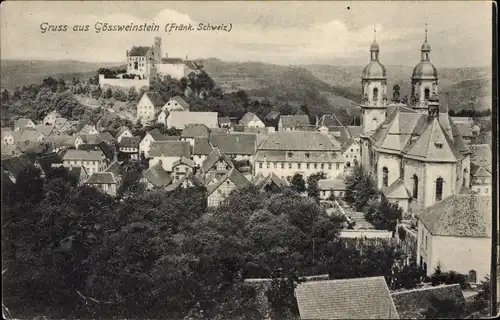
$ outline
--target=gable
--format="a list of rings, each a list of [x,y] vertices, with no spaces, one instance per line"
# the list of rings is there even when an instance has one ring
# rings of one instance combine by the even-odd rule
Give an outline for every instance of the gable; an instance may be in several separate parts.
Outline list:
[[[451,148],[450,142],[437,121],[437,119],[433,119],[431,123],[427,127],[421,136],[417,140],[407,153],[407,155],[416,157],[427,161],[444,162],[456,162],[457,160]]]

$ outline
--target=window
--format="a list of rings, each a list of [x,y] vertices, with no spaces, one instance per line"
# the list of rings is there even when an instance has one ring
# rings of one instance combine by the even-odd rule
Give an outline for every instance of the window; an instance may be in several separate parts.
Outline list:
[[[306,165],[306,169],[310,169],[310,165],[308,162]]]
[[[321,169],[324,169],[324,164],[321,164]]]
[[[271,168],[270,167],[270,163],[267,163],[267,169]]]
[[[468,281],[472,283],[477,283],[477,272],[474,270],[470,270],[468,274]]]
[[[310,154],[309,153],[305,153],[306,158],[309,158],[310,156]]]
[[[274,169],[278,168],[277,167],[277,163],[274,163]]]
[[[428,237],[426,234],[425,239],[425,247],[427,251],[428,245]]]
[[[438,149],[442,149],[443,148],[443,144],[441,143],[435,143],[436,148]]]
[[[438,201],[442,200],[443,192],[443,180],[441,177],[436,180],[435,193],[436,201]]]
[[[378,88],[374,88],[373,91],[373,101],[377,101],[378,99]]]
[[[328,164],[328,169],[331,170],[332,168],[332,164]]]
[[[353,149],[351,147],[351,152],[353,152]]]
[[[261,161],[259,164],[259,168],[263,169],[261,168],[263,168],[263,164]]]
[[[301,164],[299,163],[297,163],[297,169],[301,169]]]
[[[285,168],[285,164],[283,162],[281,165],[281,169],[284,169]]]
[[[488,188],[485,188],[485,194],[488,194]]]
[[[418,199],[418,184],[419,180],[417,176],[415,175],[413,175],[413,192],[412,196],[414,199]]]
[[[430,92],[429,88],[425,88],[424,93],[425,100],[428,100],[430,96]]]
[[[293,155],[293,153],[292,152],[288,152],[288,157],[292,157]]]
[[[138,67],[138,62],[134,62],[134,69],[136,69],[137,71]]]
[[[339,170],[340,169],[340,165],[338,162],[336,165],[336,169]]]
[[[314,169],[317,169],[317,164],[315,162],[314,167]]]
[[[382,170],[382,186],[384,187],[388,187],[388,169],[387,167],[383,167]]]
[[[349,161],[346,163],[347,168],[348,166],[348,169],[351,165]]]
[[[467,168],[465,168],[463,174],[463,186],[465,187],[466,185],[468,172]]]
[[[289,163],[289,169],[292,169],[292,163]]]

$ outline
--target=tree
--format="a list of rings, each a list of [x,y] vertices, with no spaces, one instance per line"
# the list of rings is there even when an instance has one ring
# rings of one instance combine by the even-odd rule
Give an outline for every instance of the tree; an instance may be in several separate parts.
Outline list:
[[[326,176],[324,172],[319,172],[321,173],[317,173],[310,175],[307,179],[307,188],[308,196],[317,200],[319,200],[320,192],[318,185],[318,181],[322,179],[326,179]]]
[[[302,175],[300,174],[296,174],[292,177],[291,181],[291,185],[293,190],[297,191],[298,193],[302,193],[306,191],[306,186],[305,181]]]
[[[491,292],[491,281],[489,275],[484,279],[479,286],[478,294],[474,297],[474,301],[472,305],[472,311],[477,312],[484,316],[490,316],[491,314],[490,310]]]
[[[1,101],[3,103],[5,103],[9,101],[10,99],[10,94],[8,90],[4,89],[2,92]]]
[[[393,101],[396,102],[400,102],[400,86],[397,84],[396,83],[393,87]]]
[[[138,100],[138,93],[135,87],[130,87],[128,93],[128,100],[134,102]]]
[[[114,99],[120,101],[127,101],[128,98],[127,93],[127,92],[122,89],[118,88],[114,90],[113,95]]]
[[[102,94],[102,91],[99,85],[98,87],[97,85],[96,89],[94,89],[91,93],[91,97],[94,99],[98,99],[100,98]]]
[[[112,98],[113,94],[111,88],[107,88],[107,89],[103,91],[102,96],[102,98],[107,99],[108,99]]]
[[[447,299],[433,298],[431,301],[431,305],[424,314],[425,319],[463,319],[465,314],[464,306],[456,301],[452,299]]]

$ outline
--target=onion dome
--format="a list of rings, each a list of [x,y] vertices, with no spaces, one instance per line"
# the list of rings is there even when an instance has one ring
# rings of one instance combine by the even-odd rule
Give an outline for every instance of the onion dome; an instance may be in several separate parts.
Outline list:
[[[412,74],[412,78],[415,79],[437,79],[438,76],[436,67],[429,61],[428,60],[424,60],[419,63],[414,69]]]
[[[362,75],[362,79],[385,79],[387,75],[385,67],[378,61],[371,60],[369,63],[363,70]]]
[[[370,49],[370,51],[378,51],[380,50],[379,47],[378,43],[375,41],[371,44]]]

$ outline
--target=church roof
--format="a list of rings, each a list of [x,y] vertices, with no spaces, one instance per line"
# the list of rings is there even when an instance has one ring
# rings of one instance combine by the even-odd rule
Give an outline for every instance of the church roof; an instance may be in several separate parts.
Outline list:
[[[388,76],[387,75],[386,69],[379,61],[373,60],[369,62],[369,64],[363,69],[362,74],[362,79],[384,79]]]
[[[412,74],[412,79],[436,79],[437,81],[438,76],[436,67],[429,61],[428,60],[424,60],[415,66],[415,67]]]
[[[387,198],[394,199],[408,199],[411,197],[409,192],[406,188],[402,179],[398,179],[392,184],[386,188],[382,190],[382,191]]]

